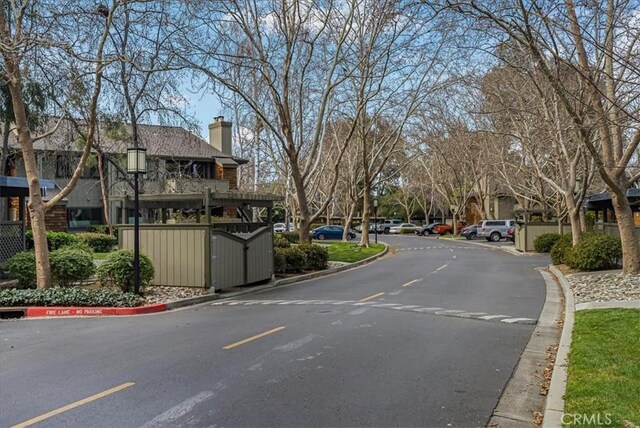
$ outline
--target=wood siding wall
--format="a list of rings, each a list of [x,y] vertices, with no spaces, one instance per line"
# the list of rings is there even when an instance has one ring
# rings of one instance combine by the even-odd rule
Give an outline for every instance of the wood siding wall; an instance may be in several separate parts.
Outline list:
[[[188,227],[179,227],[182,225],[140,225],[140,251],[152,260],[155,270],[154,285],[170,286],[198,287],[203,288],[208,287],[208,248],[207,244],[208,236],[208,230],[207,226],[188,225]],[[133,226],[119,226],[119,247],[133,250]]]

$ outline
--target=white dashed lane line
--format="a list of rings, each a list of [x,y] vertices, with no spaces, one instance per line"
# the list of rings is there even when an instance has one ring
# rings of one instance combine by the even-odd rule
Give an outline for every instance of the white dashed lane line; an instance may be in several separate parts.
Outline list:
[[[490,322],[501,322],[507,324],[516,324],[535,325],[538,321],[532,318],[520,317],[515,317],[511,315],[503,314],[488,314],[485,312],[473,312],[455,309],[448,309],[437,307],[422,307],[415,305],[406,305],[398,303],[384,303],[373,301],[360,302],[354,301],[314,300],[269,301],[253,300],[244,300],[240,301],[230,300],[211,303],[211,306],[250,306],[259,304],[266,305],[320,305],[349,306],[358,307],[365,306],[382,309],[388,309],[398,311],[428,314],[439,316],[462,318]]]

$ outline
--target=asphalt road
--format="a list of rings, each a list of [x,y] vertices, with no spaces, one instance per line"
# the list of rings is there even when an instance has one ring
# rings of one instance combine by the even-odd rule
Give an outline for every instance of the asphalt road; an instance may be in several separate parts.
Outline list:
[[[395,248],[392,254],[373,264],[338,274],[229,301],[219,301],[172,312],[135,317],[22,320],[0,321],[0,427],[7,427],[22,423],[51,427],[302,426],[379,426],[462,427],[485,426],[530,336],[544,302],[544,281],[534,267],[547,264],[546,258],[514,255],[469,243],[411,236],[383,237]]]

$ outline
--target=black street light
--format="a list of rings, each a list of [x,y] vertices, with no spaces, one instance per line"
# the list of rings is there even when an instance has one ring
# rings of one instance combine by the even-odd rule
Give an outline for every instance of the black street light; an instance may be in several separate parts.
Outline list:
[[[146,164],[146,148],[127,148],[127,172],[134,175],[134,292],[140,295],[139,249],[139,214],[140,210],[139,205],[139,174],[145,174],[147,169]]]
[[[375,244],[379,243],[378,242],[378,227],[377,222],[378,218],[377,214],[378,204],[378,199],[376,198],[373,199],[374,213],[374,217],[375,221],[374,225],[375,235]]]

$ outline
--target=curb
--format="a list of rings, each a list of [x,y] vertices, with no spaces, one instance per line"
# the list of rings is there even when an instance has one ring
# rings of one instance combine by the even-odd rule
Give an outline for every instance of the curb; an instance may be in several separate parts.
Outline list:
[[[550,264],[549,269],[558,280],[562,288],[565,298],[565,319],[554,366],[549,392],[545,406],[543,424],[543,428],[551,428],[562,426],[562,417],[564,414],[564,395],[566,390],[567,376],[567,359],[572,339],[572,333],[574,322],[574,316],[575,306],[573,293],[565,276],[554,266]]]
[[[240,295],[255,293],[278,287],[305,281],[337,273],[362,266],[386,255],[389,251],[389,245],[383,242],[378,242],[386,246],[382,252],[357,262],[334,268],[270,282],[262,286],[223,295],[217,293],[183,299],[165,303],[161,303],[131,308],[99,307],[40,307],[0,308],[1,309],[12,309],[8,312],[23,312],[25,318],[58,317],[95,316],[109,316],[138,315],[164,312],[169,310],[176,309],[208,302],[213,300],[234,298]]]
[[[491,244],[487,244],[479,242],[475,242],[474,240],[467,240],[467,243],[495,250],[499,250],[515,256],[523,256],[532,255],[536,253],[527,253],[521,252],[516,250],[515,247],[497,246]]]
[[[123,315],[138,315],[162,312],[167,310],[166,304],[161,303],[138,307],[128,308],[104,307],[27,307],[25,312],[26,318],[51,317],[87,316]]]
[[[547,365],[547,351],[549,347],[557,342],[559,335],[558,322],[562,313],[562,292],[549,272],[542,269],[538,269],[545,282],[546,297],[536,325],[498,402],[487,426],[531,427],[534,421],[534,409],[544,409],[545,397],[540,394],[539,383],[539,373]]]
[[[322,277],[348,270],[362,266],[376,260],[386,255],[389,251],[389,245],[383,242],[378,242],[385,246],[383,251],[360,261],[341,266],[334,268],[293,277],[275,281],[266,285],[269,288],[273,288]]]

